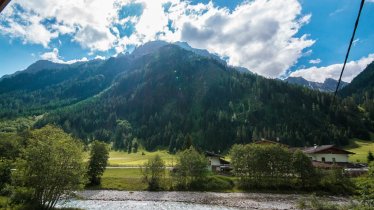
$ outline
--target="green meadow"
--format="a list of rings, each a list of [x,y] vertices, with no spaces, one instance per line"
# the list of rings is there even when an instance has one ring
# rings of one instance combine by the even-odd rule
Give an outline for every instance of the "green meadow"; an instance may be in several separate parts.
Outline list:
[[[126,166],[135,167],[144,165],[148,160],[148,159],[152,158],[157,155],[158,155],[162,158],[161,159],[165,161],[165,165],[167,166],[171,166],[175,165],[176,161],[176,156],[168,153],[166,150],[160,150],[152,152],[145,151],[143,150],[144,151],[139,151],[136,153],[131,153],[115,151],[111,151],[109,157],[109,161],[108,165],[111,166]]]
[[[374,141],[366,141],[358,139],[353,139],[347,147],[345,147],[345,149],[354,153],[356,153],[354,155],[350,155],[349,157],[349,161],[352,162],[357,162],[366,163],[367,161],[367,156],[369,151],[373,152],[374,154]]]

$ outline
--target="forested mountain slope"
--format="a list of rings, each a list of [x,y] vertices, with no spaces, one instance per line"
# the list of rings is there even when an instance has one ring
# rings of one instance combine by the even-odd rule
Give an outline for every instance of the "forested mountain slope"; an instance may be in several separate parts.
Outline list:
[[[120,57],[112,59],[113,66],[105,68],[107,72],[120,71],[110,85],[103,83],[103,87],[110,87],[98,95],[76,104],[58,109],[44,116],[37,126],[53,123],[60,125],[67,131],[85,140],[97,139],[114,142],[115,147],[125,149],[135,141],[140,141],[148,150],[166,146],[171,151],[177,150],[190,141],[202,148],[216,151],[223,150],[236,143],[246,143],[259,138],[278,139],[280,142],[294,146],[301,146],[317,144],[346,144],[350,137],[368,138],[370,128],[365,125],[365,118],[352,100],[338,100],[338,106],[331,106],[332,95],[323,93],[250,74],[242,74],[213,58],[205,57],[171,44],[161,47],[145,55],[134,58]],[[100,67],[93,72],[99,72]]]
[[[342,97],[353,100],[366,112],[371,121],[365,122],[374,128],[374,62],[370,63],[366,69],[359,74],[356,78],[354,78],[350,84],[342,89],[339,93]]]

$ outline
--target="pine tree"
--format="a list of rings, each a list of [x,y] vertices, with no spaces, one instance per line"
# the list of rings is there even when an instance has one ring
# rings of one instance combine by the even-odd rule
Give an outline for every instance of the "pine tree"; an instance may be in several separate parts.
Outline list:
[[[374,156],[370,150],[368,153],[367,160],[369,164],[371,162],[374,161]]]

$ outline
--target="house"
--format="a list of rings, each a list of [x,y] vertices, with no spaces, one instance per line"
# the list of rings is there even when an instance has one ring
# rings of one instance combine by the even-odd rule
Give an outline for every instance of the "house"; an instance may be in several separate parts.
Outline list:
[[[223,159],[223,156],[216,154],[212,152],[206,151],[205,154],[209,161],[209,165],[208,167],[210,171],[221,171],[219,172],[226,171],[230,171],[231,169],[230,162]]]
[[[344,164],[348,163],[348,156],[351,154],[356,154],[339,148],[338,148],[333,145],[323,145],[319,146],[315,145],[315,146],[302,149],[302,150],[312,161],[326,163],[331,163]]]

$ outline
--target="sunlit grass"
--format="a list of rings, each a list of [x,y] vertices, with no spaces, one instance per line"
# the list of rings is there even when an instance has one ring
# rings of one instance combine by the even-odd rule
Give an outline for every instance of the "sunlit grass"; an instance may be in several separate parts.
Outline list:
[[[366,141],[358,139],[353,139],[347,147],[345,147],[345,149],[354,153],[356,153],[354,155],[350,155],[349,157],[349,161],[352,162],[357,162],[366,163],[367,161],[367,156],[369,151],[372,151],[374,154],[374,141]]]
[[[161,159],[165,161],[166,166],[171,166],[175,165],[176,161],[176,156],[168,153],[167,151],[163,150],[158,150],[160,151],[151,152],[143,151],[139,151],[136,153],[131,153],[129,154],[126,152],[111,151],[110,153],[109,162],[109,166],[141,166],[145,164],[148,160],[148,159],[152,158],[157,155],[158,155],[162,158]]]
[[[143,178],[142,173],[140,168],[107,168],[102,177],[101,186],[96,187],[94,188],[120,190],[137,191],[146,190],[147,188],[147,183],[143,182]],[[170,177],[167,169],[165,173],[165,178],[169,181]]]

